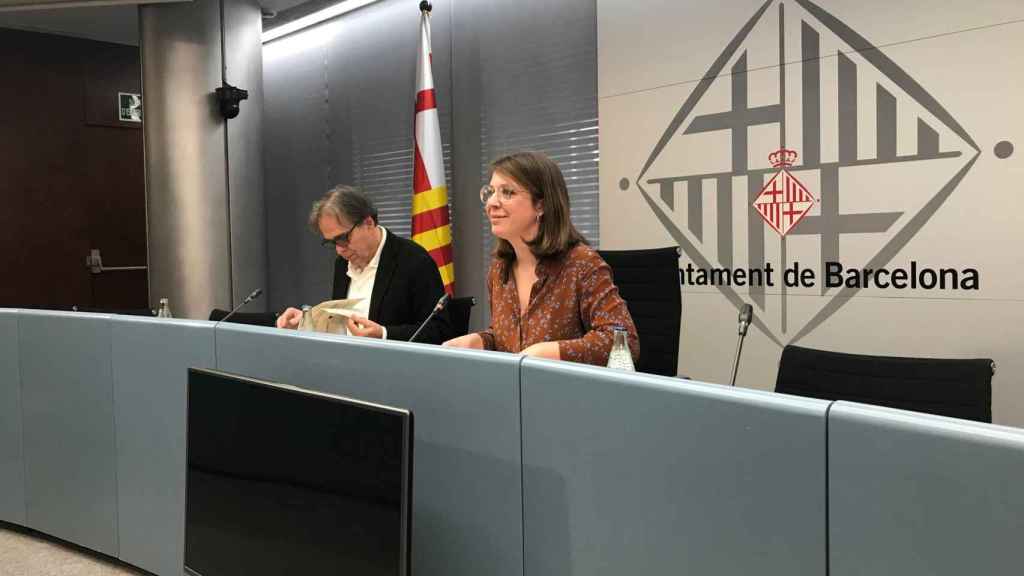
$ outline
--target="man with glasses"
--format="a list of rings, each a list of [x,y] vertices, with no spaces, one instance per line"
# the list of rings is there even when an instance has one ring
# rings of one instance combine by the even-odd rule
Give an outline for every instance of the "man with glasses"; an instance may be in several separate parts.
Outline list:
[[[444,293],[441,276],[434,261],[424,248],[412,241],[392,234],[378,224],[377,210],[368,197],[348,186],[337,186],[314,203],[309,216],[310,228],[322,237],[322,245],[338,254],[334,268],[333,299],[360,299],[354,307],[356,313],[347,319],[346,325],[349,335],[407,341],[424,319],[428,316]],[[417,342],[440,343],[454,335],[447,310],[442,310],[417,337]],[[298,328],[302,315],[301,309],[289,308],[278,317],[277,326],[281,328]]]

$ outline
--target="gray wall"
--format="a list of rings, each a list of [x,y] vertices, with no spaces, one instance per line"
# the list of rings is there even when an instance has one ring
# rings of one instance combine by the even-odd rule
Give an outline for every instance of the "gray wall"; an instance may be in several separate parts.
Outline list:
[[[266,289],[267,276],[266,211],[263,177],[263,76],[261,35],[262,27],[261,9],[257,0],[224,0],[225,82],[248,91],[248,99],[242,102],[240,116],[226,123],[230,231],[230,256],[232,296],[231,305],[237,305],[256,288]],[[259,299],[247,305],[246,311],[258,311],[266,309],[266,299]]]
[[[777,273],[775,286],[685,286],[679,372],[707,381],[728,382],[735,339],[735,317],[742,302],[752,303],[757,319],[744,347],[744,362],[737,379],[740,386],[771,388],[784,344],[876,355],[995,359],[999,369],[993,379],[993,419],[998,423],[1024,426],[1024,389],[1017,380],[1024,367],[1017,343],[1024,339],[1024,274],[1019,251],[1006,249],[1024,244],[1019,214],[1021,179],[1024,175],[1024,85],[1017,60],[1024,50],[1024,3],[1004,0],[958,0],[939,4],[925,0],[736,0],[728,2],[598,0],[602,247],[613,249],[682,245],[681,265],[699,268],[757,268],[768,262],[777,271],[796,264],[815,273],[817,280],[811,287],[784,287]],[[801,155],[790,171],[816,197],[809,214],[783,238],[765,223],[751,203],[774,170],[767,156],[783,144]],[[824,261],[838,262],[846,269],[932,269],[977,270],[980,289],[824,288]],[[741,116],[749,126],[728,123]]]
[[[414,84],[420,13],[415,4],[383,0],[325,23],[263,45],[266,126],[265,173],[268,222],[269,303],[274,310],[305,303],[316,304],[330,297],[335,253],[319,246],[319,238],[306,227],[311,202],[337,184],[356,184],[375,199],[382,223],[395,233],[408,238],[410,232],[413,167]],[[452,98],[450,88],[450,1],[443,0],[432,3],[433,65],[443,143],[450,143]],[[446,169],[451,163],[450,146],[445,146]],[[459,221],[459,213],[452,213],[453,221]]]
[[[596,8],[594,0],[496,2],[478,0],[456,2],[453,13],[454,22],[452,39],[455,51],[452,75],[456,88],[454,113],[457,168],[466,180],[459,182],[459,193],[474,197],[487,176],[486,166],[503,154],[528,149],[543,151],[560,165],[569,188],[572,221],[596,247],[600,241],[598,213],[598,152],[596,26]],[[483,250],[478,253],[456,254],[456,263],[486,273],[494,240],[487,221],[478,202],[474,211],[481,227],[477,235],[457,237],[464,243],[479,240]]]
[[[140,28],[146,120],[145,124],[150,302],[155,307],[160,298],[169,297],[172,311],[180,317],[207,318],[212,307],[230,308],[254,288],[265,284],[265,225],[260,158],[262,96],[258,43],[261,20],[257,4],[242,0],[198,0],[181,4],[147,5],[140,7]],[[250,91],[248,100],[242,103],[239,117],[226,123],[219,113],[214,92],[224,81]],[[223,28],[220,14],[223,1],[225,20]],[[222,59],[222,49],[229,54],[227,63]],[[252,304],[258,310],[262,301]]]
[[[267,184],[270,302],[272,308],[323,301],[330,294],[332,252],[324,253],[305,225],[310,202],[336,183],[356,183],[377,199],[384,222],[399,234],[407,237],[411,219],[413,101],[419,14],[415,3],[383,0],[321,25],[265,45],[266,128],[265,179]],[[484,285],[492,234],[484,223],[478,194],[488,162],[504,152],[536,148],[550,153],[563,167],[573,198],[573,218],[587,236],[598,242],[597,199],[596,34],[593,0],[500,3],[477,0],[434,1],[432,19],[434,79],[438,98],[453,224],[457,295],[478,297],[472,324],[482,326],[488,317]]]

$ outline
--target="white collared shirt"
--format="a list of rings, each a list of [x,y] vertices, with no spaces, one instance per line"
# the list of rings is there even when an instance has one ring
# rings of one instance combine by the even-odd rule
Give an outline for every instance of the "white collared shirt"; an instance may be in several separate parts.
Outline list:
[[[368,317],[373,288],[381,254],[387,237],[387,231],[383,226],[379,226],[382,235],[377,249],[372,259],[361,269],[356,269],[351,262],[348,262],[347,274],[350,279],[347,296],[348,299],[358,298],[362,299],[352,307],[358,314],[364,317]],[[382,339],[387,339],[387,330],[384,326]],[[347,334],[347,327],[344,332]]]

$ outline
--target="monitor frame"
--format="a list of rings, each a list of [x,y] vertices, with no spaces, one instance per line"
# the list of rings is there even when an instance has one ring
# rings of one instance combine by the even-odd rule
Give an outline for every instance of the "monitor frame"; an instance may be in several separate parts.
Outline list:
[[[414,421],[413,414],[410,410],[361,400],[336,394],[322,392],[288,384],[279,383],[221,370],[193,367],[189,367],[185,393],[185,458],[186,478],[188,469],[188,428],[191,384],[193,374],[223,378],[287,393],[308,397],[312,397],[401,417],[403,432],[403,453],[408,456],[402,461],[402,489],[400,543],[399,556],[400,576],[412,576],[412,518],[413,492],[412,476],[414,457]],[[183,516],[183,543],[187,541],[187,532],[188,484],[186,480]],[[186,565],[187,546],[182,548],[182,565],[186,576],[205,576]]]

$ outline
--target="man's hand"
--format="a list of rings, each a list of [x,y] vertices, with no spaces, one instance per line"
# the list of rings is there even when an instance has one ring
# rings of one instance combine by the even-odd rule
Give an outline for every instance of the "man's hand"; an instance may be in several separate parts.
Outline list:
[[[449,347],[464,348],[479,349],[483,349],[484,345],[482,337],[476,333],[473,333],[458,337],[445,341],[441,346]]]
[[[302,311],[296,308],[291,307],[288,308],[277,317],[276,324],[278,328],[291,329],[297,329],[302,319]]]
[[[355,336],[369,337],[378,339],[383,337],[383,327],[379,324],[361,316],[353,314],[346,322],[349,334]]]

